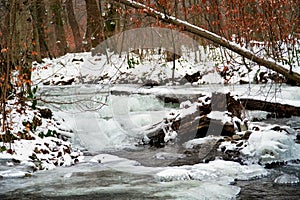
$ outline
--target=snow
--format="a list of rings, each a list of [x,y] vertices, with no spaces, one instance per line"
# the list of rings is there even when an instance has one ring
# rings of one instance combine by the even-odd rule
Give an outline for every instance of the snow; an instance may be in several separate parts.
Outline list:
[[[226,110],[226,112],[216,111],[212,111],[206,116],[212,119],[221,120],[223,124],[224,123],[225,124],[227,122],[231,123],[232,121],[232,116],[231,118]]]
[[[166,169],[156,174],[157,178],[161,181],[191,180],[210,181],[215,181],[219,183],[228,184],[234,183],[236,179],[237,180],[249,180],[255,178],[259,178],[268,174],[267,170],[262,167],[263,166],[257,165],[241,165],[238,163],[230,161],[216,160],[210,162],[206,164],[198,164],[191,166],[183,166]]]
[[[212,161],[208,163],[202,163],[189,166],[187,165],[176,167],[146,167],[141,165],[136,161],[123,158],[114,155],[106,154],[100,154],[91,158],[90,162],[94,162],[99,163],[107,167],[112,167],[115,169],[132,173],[147,173],[154,175],[156,179],[163,182],[183,180],[215,181],[218,183],[226,184],[230,184],[238,180],[248,180],[256,178],[259,178],[268,174],[267,170],[262,166],[257,164],[243,165],[236,162],[230,161],[218,160]]]
[[[274,183],[281,184],[298,184],[300,182],[299,178],[295,175],[291,174],[285,174],[278,176],[274,181]]]
[[[154,55],[141,61],[139,57],[133,53],[129,56],[136,61],[132,68],[128,66],[126,54],[122,54],[120,59],[119,55],[109,53],[109,61],[105,55],[92,56],[90,52],[83,53],[67,54],[54,60],[44,59],[42,64],[34,63],[34,67],[35,69],[32,74],[32,82],[40,86],[44,84],[55,85],[63,85],[63,83],[73,79],[70,84],[94,83],[95,84],[99,83],[103,84],[124,83],[144,84],[150,82],[155,82],[161,84],[171,84],[170,80],[172,76],[173,62],[167,62],[163,59],[163,55]],[[196,83],[196,85],[204,83],[222,83],[223,81],[219,74],[215,70],[215,63],[206,58],[199,62],[195,62],[193,56],[193,52],[183,53],[182,57],[176,60],[175,79],[177,83],[186,74],[191,74],[199,71],[204,77]],[[205,50],[201,47],[199,51],[203,54]],[[82,58],[82,62],[76,60],[80,60]]]
[[[185,109],[181,110],[180,114],[180,118],[181,116],[182,118],[186,116],[196,112],[198,107],[198,103],[196,102],[194,103],[189,107]]]
[[[28,176],[30,176],[30,173],[22,171],[14,170],[15,169],[11,170],[0,171],[0,178],[22,178]]]
[[[259,121],[266,120],[269,113],[265,111],[248,111],[248,117],[250,121],[254,121],[252,120]]]
[[[12,149],[16,153],[12,154],[5,152],[0,153],[0,159],[15,159],[20,161],[26,165],[31,166],[35,166],[27,163],[34,162],[31,157],[36,155],[36,159],[40,160],[41,162],[42,169],[49,169],[47,170],[53,169],[56,167],[53,163],[57,163],[58,167],[59,165],[68,166],[74,164],[74,159],[71,158],[70,154],[64,152],[68,147],[69,149],[70,144],[69,142],[65,142],[59,139],[53,137],[49,137],[43,138],[36,137],[36,140],[21,140],[12,142]],[[74,157],[80,156],[80,152],[72,152]],[[59,156],[61,153],[62,157]],[[38,167],[37,165],[33,168]],[[44,151],[46,153],[41,153]]]
[[[288,135],[284,132],[280,132],[271,130],[266,130],[262,131],[254,131],[250,136],[248,140],[248,144],[241,152],[245,155],[250,156],[257,159],[262,163],[279,162],[291,160],[300,158],[299,153],[300,149],[300,145],[295,143],[293,137]]]
[[[191,107],[192,105],[191,101],[187,100],[188,101],[181,102],[179,107],[180,109],[187,108]]]
[[[178,135],[176,131],[170,131],[166,133],[164,139],[164,140],[166,143],[170,141],[173,141],[177,136]]]
[[[111,84],[118,83],[132,83],[140,85],[151,82],[155,82],[161,85],[168,85],[170,81],[163,81],[171,78],[173,65],[172,62],[166,62],[158,58],[155,60],[155,56],[162,57],[154,54],[150,58],[138,63],[132,68],[128,68],[126,55],[121,55],[109,54],[110,60],[109,64],[106,56],[102,55],[92,56],[89,52],[81,53],[69,54],[53,60],[45,59],[43,64],[34,63],[37,70],[33,70],[32,77],[33,82],[38,85],[41,90],[44,87],[43,82],[51,85],[58,84],[74,79],[73,85],[88,83],[107,85],[112,86],[109,90],[113,90],[117,89],[121,91],[122,86],[114,86]],[[215,48],[210,55],[204,47],[199,47],[199,53],[204,57],[195,63],[195,57],[194,52],[189,52],[185,53],[176,61],[175,82],[181,80],[184,75],[199,71],[203,77],[193,84],[192,90],[196,90],[195,86],[204,84],[208,84],[208,92],[219,91],[225,92],[230,91],[238,95],[239,98],[250,98],[299,106],[299,101],[300,97],[296,87],[288,87],[284,85],[272,84],[269,80],[267,84],[257,85],[252,83],[257,72],[269,72],[270,70],[254,64],[251,65],[252,70],[246,77],[241,77],[241,74],[248,72],[245,66],[234,66],[234,63],[230,68],[232,75],[231,79],[222,77],[215,69],[222,64],[222,60],[218,59],[222,54],[222,48]],[[136,93],[160,94],[173,92],[172,87],[164,88],[149,88],[141,87],[139,88],[132,88],[131,92]],[[224,81],[230,84],[234,84],[239,83],[240,79],[250,83],[247,85],[234,85],[230,86],[223,85]],[[124,91],[129,92],[128,88],[125,84]],[[78,60],[82,59],[84,61],[73,61],[74,57]],[[139,56],[132,54],[134,58],[139,59]],[[183,90],[183,94],[187,92]],[[186,87],[190,85],[189,82]]]
[[[167,181],[182,180],[191,180],[190,174],[189,170],[178,168],[173,168],[175,169],[171,169],[165,170],[156,174],[159,180],[162,181],[169,182]]]
[[[197,83],[200,84],[222,84],[224,83],[224,79],[221,78],[219,74],[215,71],[212,72],[214,73],[209,73],[204,75]]]

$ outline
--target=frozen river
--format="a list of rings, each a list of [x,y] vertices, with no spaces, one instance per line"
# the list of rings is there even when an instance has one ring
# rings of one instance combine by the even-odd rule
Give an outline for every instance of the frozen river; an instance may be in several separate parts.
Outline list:
[[[53,170],[36,172],[31,177],[0,180],[0,199],[236,199],[297,199],[300,195],[300,188],[298,184],[292,185],[282,185],[273,181],[279,176],[289,174],[300,177],[300,163],[291,163],[285,166],[270,170],[264,168],[258,165],[243,166],[237,163],[226,161],[214,161],[207,164],[200,164],[189,166],[173,167],[167,166],[183,154],[174,146],[157,149],[137,145],[147,127],[161,121],[171,109],[176,109],[176,106],[160,101],[161,97],[170,97],[182,100],[194,99],[200,94],[205,94],[217,91],[229,91],[245,96],[250,96],[262,99],[277,100],[295,105],[299,103],[300,97],[299,88],[283,86],[281,88],[256,86],[228,86],[210,85],[197,87],[189,86],[162,87],[147,88],[134,85],[119,85],[111,87],[96,85],[85,85],[81,86],[51,87],[40,88],[39,94],[49,101],[58,102],[74,102],[74,104],[48,104],[56,113],[64,118],[69,128],[75,131],[72,140],[73,148],[77,148],[84,152],[85,158],[83,162],[71,167],[59,167]],[[286,120],[277,120],[278,124],[284,124],[288,121],[296,127],[300,124],[299,117]],[[6,170],[3,160],[0,170]]]

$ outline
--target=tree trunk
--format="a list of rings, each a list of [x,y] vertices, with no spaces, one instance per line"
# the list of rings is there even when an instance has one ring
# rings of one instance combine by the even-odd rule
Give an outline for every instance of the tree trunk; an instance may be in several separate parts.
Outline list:
[[[76,51],[77,52],[81,51],[82,45],[82,38],[80,34],[80,31],[78,23],[76,20],[75,16],[74,11],[72,0],[66,0],[66,7],[68,18],[69,24],[71,27],[73,35],[74,41],[75,41]]]
[[[44,25],[46,22],[46,11],[44,3],[44,1],[36,0],[34,0],[30,5],[29,9],[33,22],[33,33],[36,43],[36,52],[38,53],[37,57],[37,61],[40,62],[43,57],[47,57],[52,58],[48,45],[46,41],[45,31],[45,27]]]
[[[86,33],[85,37],[90,47],[87,48],[93,47],[96,47],[100,42],[101,36],[100,32],[101,30],[100,15],[98,6],[96,0],[85,0],[86,4],[87,20]],[[89,50],[91,49],[86,49]]]
[[[1,105],[0,109],[2,116],[1,123],[0,121],[1,127],[1,131],[3,132],[7,130],[8,123],[6,122],[7,114],[6,105],[9,92],[12,88],[11,87],[11,79],[12,61],[11,56],[12,58],[13,35],[15,32],[16,12],[17,12],[15,0],[12,0],[7,10],[4,21],[4,25],[6,30],[4,36],[6,37],[1,40],[3,46],[0,45],[1,50],[0,59],[0,65],[1,63],[0,70],[0,92],[1,98],[0,105]]]
[[[68,48],[65,35],[63,22],[62,17],[62,8],[61,4],[59,0],[51,0],[50,3],[53,19],[55,27],[56,45],[58,50],[58,56],[60,56],[65,54],[68,52]]]
[[[278,117],[279,118],[283,117],[300,116],[300,107],[284,104],[272,102],[268,102],[260,100],[250,99],[240,99],[240,101],[246,110],[260,110],[269,112],[275,115],[274,117]]]
[[[260,65],[264,66],[281,74],[287,78],[294,81],[300,85],[300,74],[291,71],[285,68],[281,65],[273,61],[262,58],[256,55],[252,52],[239,46],[223,37],[199,27],[182,20],[176,18],[172,16],[168,16],[163,13],[159,12],[154,9],[149,7],[146,5],[130,0],[114,0],[116,1],[134,8],[139,9],[148,15],[152,17],[157,18],[167,23],[171,23],[184,28],[184,30],[197,35],[211,41],[232,51],[246,58],[255,62]]]

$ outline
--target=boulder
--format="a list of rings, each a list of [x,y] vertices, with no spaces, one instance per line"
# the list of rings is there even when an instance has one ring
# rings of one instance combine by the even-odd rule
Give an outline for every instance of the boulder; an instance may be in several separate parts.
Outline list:
[[[181,118],[179,114],[172,119],[165,120],[155,125],[149,130],[147,130],[148,134],[147,133],[148,140],[147,144],[157,147],[162,147],[165,143],[164,139],[166,132],[171,131],[175,131],[178,135],[175,141],[171,141],[176,143],[182,144],[190,140],[197,138],[202,138],[209,135],[222,136],[228,136],[230,137],[234,135],[236,131],[234,126],[233,117],[241,119],[241,113],[242,107],[239,101],[235,100],[230,94],[214,93],[211,98],[209,97],[201,97],[201,103],[199,100],[198,104],[199,104],[195,112],[186,115]],[[227,121],[223,120],[222,116],[216,119],[209,115],[212,110],[227,114],[228,113]]]

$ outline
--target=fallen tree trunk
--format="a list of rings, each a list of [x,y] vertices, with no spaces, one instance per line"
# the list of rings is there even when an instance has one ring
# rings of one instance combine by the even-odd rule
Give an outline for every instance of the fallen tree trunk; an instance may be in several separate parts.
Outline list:
[[[283,117],[300,116],[300,107],[293,106],[291,105],[283,104],[272,102],[268,102],[260,100],[252,99],[240,99],[240,103],[241,102],[245,109],[250,110],[259,110],[268,112],[272,113],[277,117],[281,118]]]
[[[115,1],[137,9],[139,9],[149,16],[160,19],[162,21],[183,27],[185,31],[187,31],[194,34],[211,41],[236,53],[248,59],[257,63],[258,64],[275,71],[284,76],[288,79],[300,84],[300,74],[290,71],[274,61],[267,60],[256,55],[252,52],[239,46],[223,37],[187,22],[165,14],[154,9],[146,5],[137,2],[132,0],[115,0]]]

